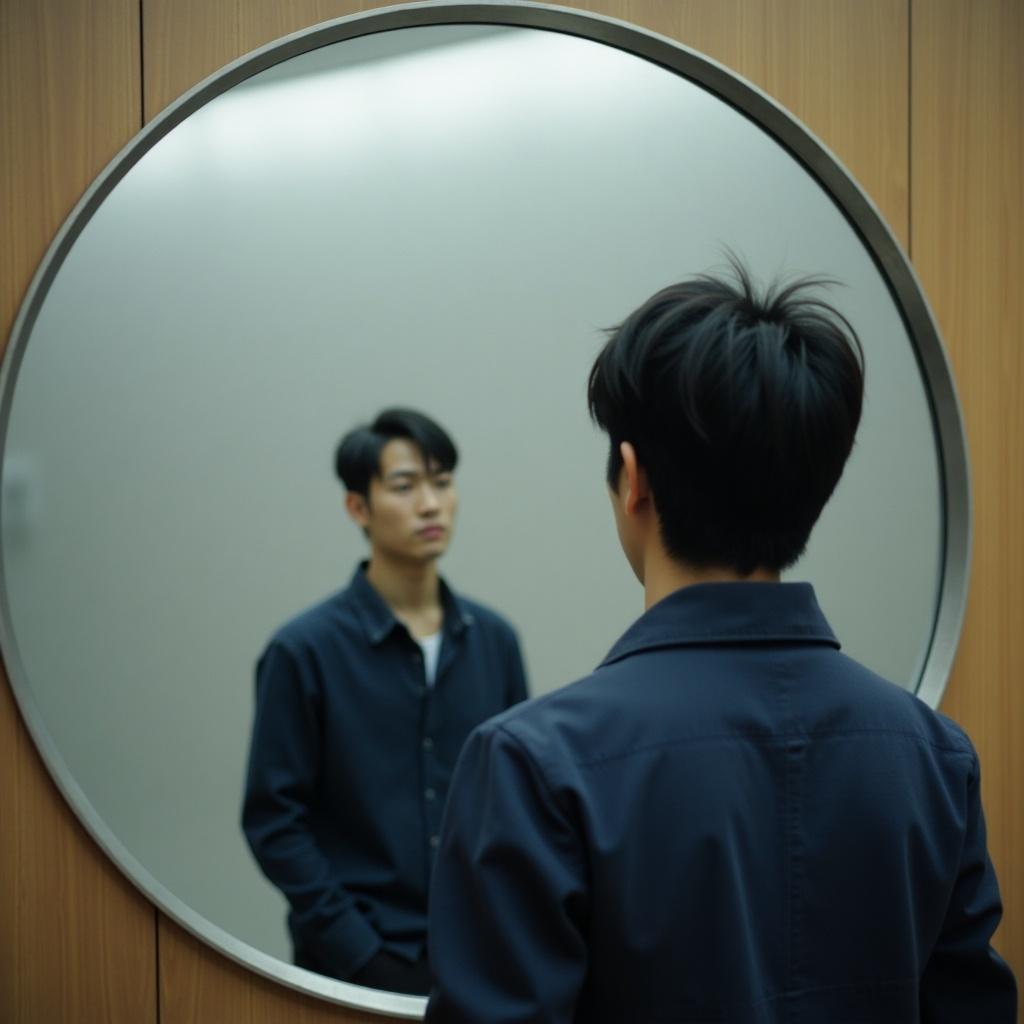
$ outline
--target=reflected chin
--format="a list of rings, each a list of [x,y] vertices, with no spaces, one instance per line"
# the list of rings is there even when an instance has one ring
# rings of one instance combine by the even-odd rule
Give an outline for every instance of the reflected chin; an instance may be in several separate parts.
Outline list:
[[[440,557],[447,549],[450,539],[447,533],[439,537],[433,538],[418,538],[415,547],[416,554],[420,557],[434,558]]]
[[[450,535],[447,529],[443,529],[429,534],[419,533],[415,535],[417,542],[422,544],[443,545],[447,545]]]

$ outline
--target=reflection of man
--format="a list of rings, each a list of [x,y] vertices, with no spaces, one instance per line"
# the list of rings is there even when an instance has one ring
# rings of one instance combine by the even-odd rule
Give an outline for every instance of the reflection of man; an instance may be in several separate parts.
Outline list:
[[[469,738],[453,780],[431,896],[431,958],[436,980],[427,1015],[429,1022],[870,1022],[1014,1022],[1016,999],[1013,977],[989,944],[1002,910],[986,847],[977,755],[959,727],[842,654],[808,584],[779,583],[779,571],[797,560],[851,450],[863,400],[859,345],[845,321],[798,286],[760,298],[737,264],[737,280],[699,277],[655,295],[619,327],[594,364],[589,381],[589,409],[610,440],[608,479],[621,546],[645,590],[646,610],[589,678],[487,722]]]
[[[457,450],[443,429],[421,413],[395,408],[381,413],[371,426],[346,434],[337,450],[336,469],[347,490],[346,509],[370,541],[370,561],[357,569],[348,587],[289,622],[274,635],[258,663],[256,711],[243,816],[245,834],[264,872],[287,896],[296,964],[374,988],[425,993],[429,984],[425,953],[427,891],[450,774],[466,736],[474,726],[526,697],[526,685],[514,630],[497,614],[454,593],[437,574],[436,561],[448,547],[457,501],[453,479]]]

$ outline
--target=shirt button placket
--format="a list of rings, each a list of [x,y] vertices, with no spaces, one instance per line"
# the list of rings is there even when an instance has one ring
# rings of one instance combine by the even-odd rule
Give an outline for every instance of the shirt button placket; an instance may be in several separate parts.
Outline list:
[[[428,845],[431,857],[435,854],[439,844],[439,819],[437,804],[437,790],[430,782],[434,775],[432,768],[433,754],[435,745],[432,736],[425,736],[422,740],[424,778],[426,780],[422,794],[424,802],[424,820],[426,824]]]
[[[428,782],[433,776],[433,753],[435,744],[433,738],[428,735],[422,738],[421,745],[423,753],[423,778],[426,780],[422,794],[424,804],[423,811],[428,837],[428,846],[432,857],[439,843],[439,823],[437,819],[436,800],[437,792]],[[425,663],[422,650],[418,648],[412,654],[412,659],[419,669],[419,680],[418,691],[424,700],[428,700],[430,688],[427,684]],[[426,705],[423,714],[428,715]]]
[[[416,691],[421,697],[427,695],[428,691],[426,676],[426,667],[424,661],[423,653],[421,649],[417,648],[410,652],[410,661],[413,666],[416,680],[415,687]]]

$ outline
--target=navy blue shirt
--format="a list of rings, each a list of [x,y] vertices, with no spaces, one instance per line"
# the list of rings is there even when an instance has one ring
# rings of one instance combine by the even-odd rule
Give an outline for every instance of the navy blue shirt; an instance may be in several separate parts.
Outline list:
[[[429,875],[435,858],[442,812],[453,768],[466,737],[475,726],[526,697],[526,683],[517,639],[510,625],[493,611],[457,595],[442,582],[443,625],[440,657],[433,685],[428,687],[421,649],[365,577],[362,565],[345,589],[286,624],[271,639],[256,669],[256,708],[243,813],[243,830],[262,870],[290,901],[289,923],[297,963],[344,979],[383,949],[414,961],[424,949]]]
[[[997,884],[986,850],[977,756],[964,732],[915,698],[843,655],[807,584],[729,583],[684,587],[649,609],[624,635],[592,676],[506,713],[476,730],[465,747],[451,787],[431,894],[430,954],[435,983],[426,1018],[432,1024],[539,1022],[807,1022],[811,1024],[905,1024],[912,1021],[1014,1024],[1017,996],[1012,974],[988,943],[1002,913]]]

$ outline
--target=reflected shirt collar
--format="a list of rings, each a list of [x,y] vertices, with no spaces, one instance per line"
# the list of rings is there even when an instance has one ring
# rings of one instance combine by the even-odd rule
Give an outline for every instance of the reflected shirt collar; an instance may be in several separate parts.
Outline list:
[[[617,641],[601,664],[607,665],[644,650],[685,645],[795,642],[827,644],[838,649],[840,645],[819,607],[813,588],[809,583],[727,583],[696,584],[679,589],[649,608]]]
[[[406,629],[366,577],[367,561],[362,561],[353,573],[348,590],[370,642],[375,645],[380,644],[397,626]],[[473,616],[439,575],[440,594],[443,611],[443,633],[459,637],[474,621]]]

